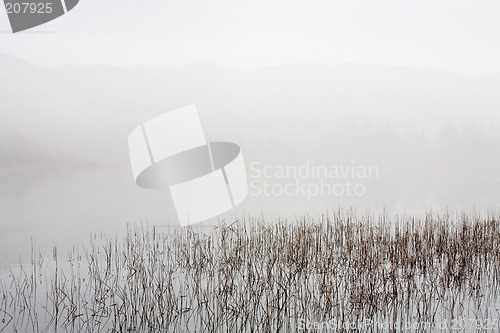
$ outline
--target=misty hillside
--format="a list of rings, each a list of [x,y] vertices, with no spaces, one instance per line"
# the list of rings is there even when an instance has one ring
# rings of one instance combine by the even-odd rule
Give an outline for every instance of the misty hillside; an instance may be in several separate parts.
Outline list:
[[[322,209],[333,202],[373,207],[392,206],[447,206],[493,205],[500,201],[500,130],[500,94],[500,76],[464,76],[424,69],[358,65],[329,66],[307,63],[252,70],[242,70],[201,63],[179,68],[120,67],[98,66],[44,68],[4,55],[0,55],[0,97],[2,108],[0,163],[5,166],[30,165],[64,165],[70,169],[79,165],[84,168],[116,167],[129,174],[127,135],[140,123],[166,111],[189,104],[197,105],[208,139],[212,141],[231,141],[241,145],[247,167],[256,161],[262,165],[301,165],[309,161],[324,165],[376,165],[380,171],[379,178],[366,180],[367,194],[361,198],[318,198],[310,203]],[[282,211],[294,206],[302,212],[303,198],[277,198],[261,197],[252,199],[250,206],[262,209],[266,204]],[[19,185],[6,176],[2,183],[14,190]],[[131,173],[127,178],[116,182],[131,182]],[[282,201],[282,207],[272,201]]]
[[[86,66],[41,67],[4,55],[0,55],[0,217],[2,233],[9,236],[0,245],[0,251],[11,264],[21,249],[29,249],[31,235],[49,245],[61,230],[68,246],[86,237],[90,231],[101,230],[112,232],[125,229],[126,222],[148,221],[152,224],[176,224],[175,210],[168,203],[167,193],[138,188],[134,183],[128,160],[127,136],[136,126],[156,115],[187,104],[196,104],[209,141],[234,141],[241,146],[250,182],[258,181],[248,197],[232,214],[246,213],[293,217],[308,214],[315,216],[335,207],[355,207],[358,211],[421,212],[427,209],[454,211],[497,208],[500,201],[500,116],[500,76],[462,76],[424,69],[358,65],[326,66],[315,64],[298,64],[254,70],[241,70],[207,64],[199,64],[178,68]],[[257,194],[254,189],[264,189],[263,180],[279,186],[297,181],[294,177],[269,179],[261,177],[252,165],[258,163],[260,170],[267,166],[301,166],[308,162],[328,166],[370,165],[379,168],[378,177],[350,180],[366,187],[364,196],[337,196],[324,194],[308,197],[301,194],[290,196]],[[343,184],[346,179],[325,179],[330,185]],[[302,184],[318,184],[319,179],[301,179]]]
[[[0,55],[0,99],[2,103],[2,121],[0,125],[0,137],[3,143],[0,154],[1,163],[16,162],[20,163],[74,160],[100,163],[104,161],[127,163],[126,139],[129,132],[140,123],[165,111],[188,104],[196,104],[210,140],[230,140],[241,143],[249,154],[262,154],[264,147],[280,150],[293,145],[292,152],[297,151],[297,145],[308,151],[324,148],[324,141],[344,139],[353,133],[348,127],[352,126],[364,136],[376,135],[380,140],[393,140],[385,136],[414,133],[417,140],[420,134],[432,139],[445,125],[455,127],[458,134],[468,122],[475,121],[481,132],[490,130],[488,123],[499,124],[500,98],[497,93],[500,89],[500,76],[460,76],[448,73],[422,69],[347,64],[342,66],[326,66],[308,63],[253,70],[240,70],[202,63],[174,69],[165,67],[157,68],[140,67],[124,68],[105,66],[69,66],[50,68],[39,67],[6,55]],[[397,129],[397,133],[392,133],[388,128]]]

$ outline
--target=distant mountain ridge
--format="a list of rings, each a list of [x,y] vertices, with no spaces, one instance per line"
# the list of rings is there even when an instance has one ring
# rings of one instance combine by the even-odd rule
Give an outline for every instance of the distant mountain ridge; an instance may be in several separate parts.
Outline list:
[[[350,64],[331,66],[312,63],[293,64],[252,70],[239,69],[204,63],[198,63],[181,67],[117,67],[102,65],[43,67],[0,53],[0,104],[2,119],[0,126],[0,138],[4,143],[14,138],[22,138],[28,147],[24,154],[51,156],[65,156],[69,159],[127,163],[126,139],[130,131],[138,124],[156,115],[186,104],[197,104],[209,138],[215,140],[223,138],[249,146],[248,151],[256,153],[270,142],[298,144],[319,142],[343,130],[342,122],[352,120],[374,127],[392,123],[398,130],[413,127],[418,131],[438,130],[448,122],[476,121],[481,124],[499,124],[500,96],[500,75],[466,76],[426,69]],[[0,152],[0,159],[14,155],[4,146]],[[307,141],[302,135],[307,132]]]

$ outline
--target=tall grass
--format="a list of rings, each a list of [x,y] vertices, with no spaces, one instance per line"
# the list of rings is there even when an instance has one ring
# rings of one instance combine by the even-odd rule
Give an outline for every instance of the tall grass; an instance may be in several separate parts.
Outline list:
[[[186,228],[163,232],[156,228],[129,226],[127,236],[120,240],[94,234],[87,248],[70,250],[67,261],[61,262],[56,248],[50,261],[33,252],[30,271],[23,267],[11,271],[8,281],[4,279],[0,287],[0,318],[10,316],[6,330],[44,332],[62,331],[68,332],[292,332],[301,330],[300,323],[334,322],[341,326],[367,320],[397,323],[403,328],[409,323],[434,323],[445,321],[452,325],[459,318],[485,319],[499,318],[500,264],[500,223],[496,216],[482,217],[468,214],[457,218],[428,215],[420,219],[414,218],[359,216],[351,212],[339,212],[318,220],[306,218],[291,222],[280,220],[270,224],[263,218],[243,218],[229,225],[222,225],[209,230]]]

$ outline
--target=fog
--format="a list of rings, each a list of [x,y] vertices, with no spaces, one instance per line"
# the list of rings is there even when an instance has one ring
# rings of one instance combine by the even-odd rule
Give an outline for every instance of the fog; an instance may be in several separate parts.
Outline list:
[[[332,65],[347,63],[383,64],[438,69],[467,74],[500,73],[499,52],[500,23],[498,19],[500,4],[495,0],[404,0],[353,0],[349,1],[311,0],[306,2],[297,0],[254,1],[248,2],[229,0],[152,1],[115,0],[84,0],[67,15],[25,33],[12,35],[5,11],[0,11],[0,52],[11,54],[44,65],[78,64],[143,65],[185,65],[200,61],[245,68],[259,68],[266,66],[312,61]]]
[[[250,179],[258,188],[264,179],[279,187],[295,181],[289,178],[258,178],[256,168],[299,166],[309,163],[325,167],[377,166],[377,177],[329,179],[333,183],[349,181],[363,185],[364,195],[268,195],[250,195],[237,210],[220,217],[230,221],[242,213],[291,218],[305,214],[316,216],[339,207],[354,208],[361,212],[422,213],[429,209],[453,212],[498,209],[500,200],[500,131],[500,75],[460,75],[427,69],[353,64],[334,66],[305,63],[246,70],[200,63],[182,67],[156,67],[66,66],[51,68],[34,65],[7,55],[0,55],[0,143],[0,214],[2,266],[27,259],[32,238],[47,251],[53,244],[63,248],[86,241],[91,232],[123,233],[128,223],[175,226],[175,213],[168,203],[168,192],[141,189],[135,185],[128,161],[127,136],[138,125],[154,116],[185,105],[196,103],[208,140],[234,142],[241,146]],[[307,185],[320,181],[306,177],[300,180]]]

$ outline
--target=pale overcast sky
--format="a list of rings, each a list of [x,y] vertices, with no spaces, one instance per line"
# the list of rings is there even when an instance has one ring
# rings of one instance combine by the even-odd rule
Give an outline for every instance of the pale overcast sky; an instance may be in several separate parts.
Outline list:
[[[335,65],[349,62],[390,65],[424,67],[466,74],[500,73],[500,0],[345,0],[341,1],[257,0],[248,1],[230,0],[157,0],[81,0],[79,5],[67,15],[45,25],[32,29],[27,33],[11,34],[6,12],[0,9],[0,52],[16,56],[39,64],[50,65],[72,64],[155,65],[178,66],[200,61],[246,68],[251,68],[299,62],[316,62]]]

